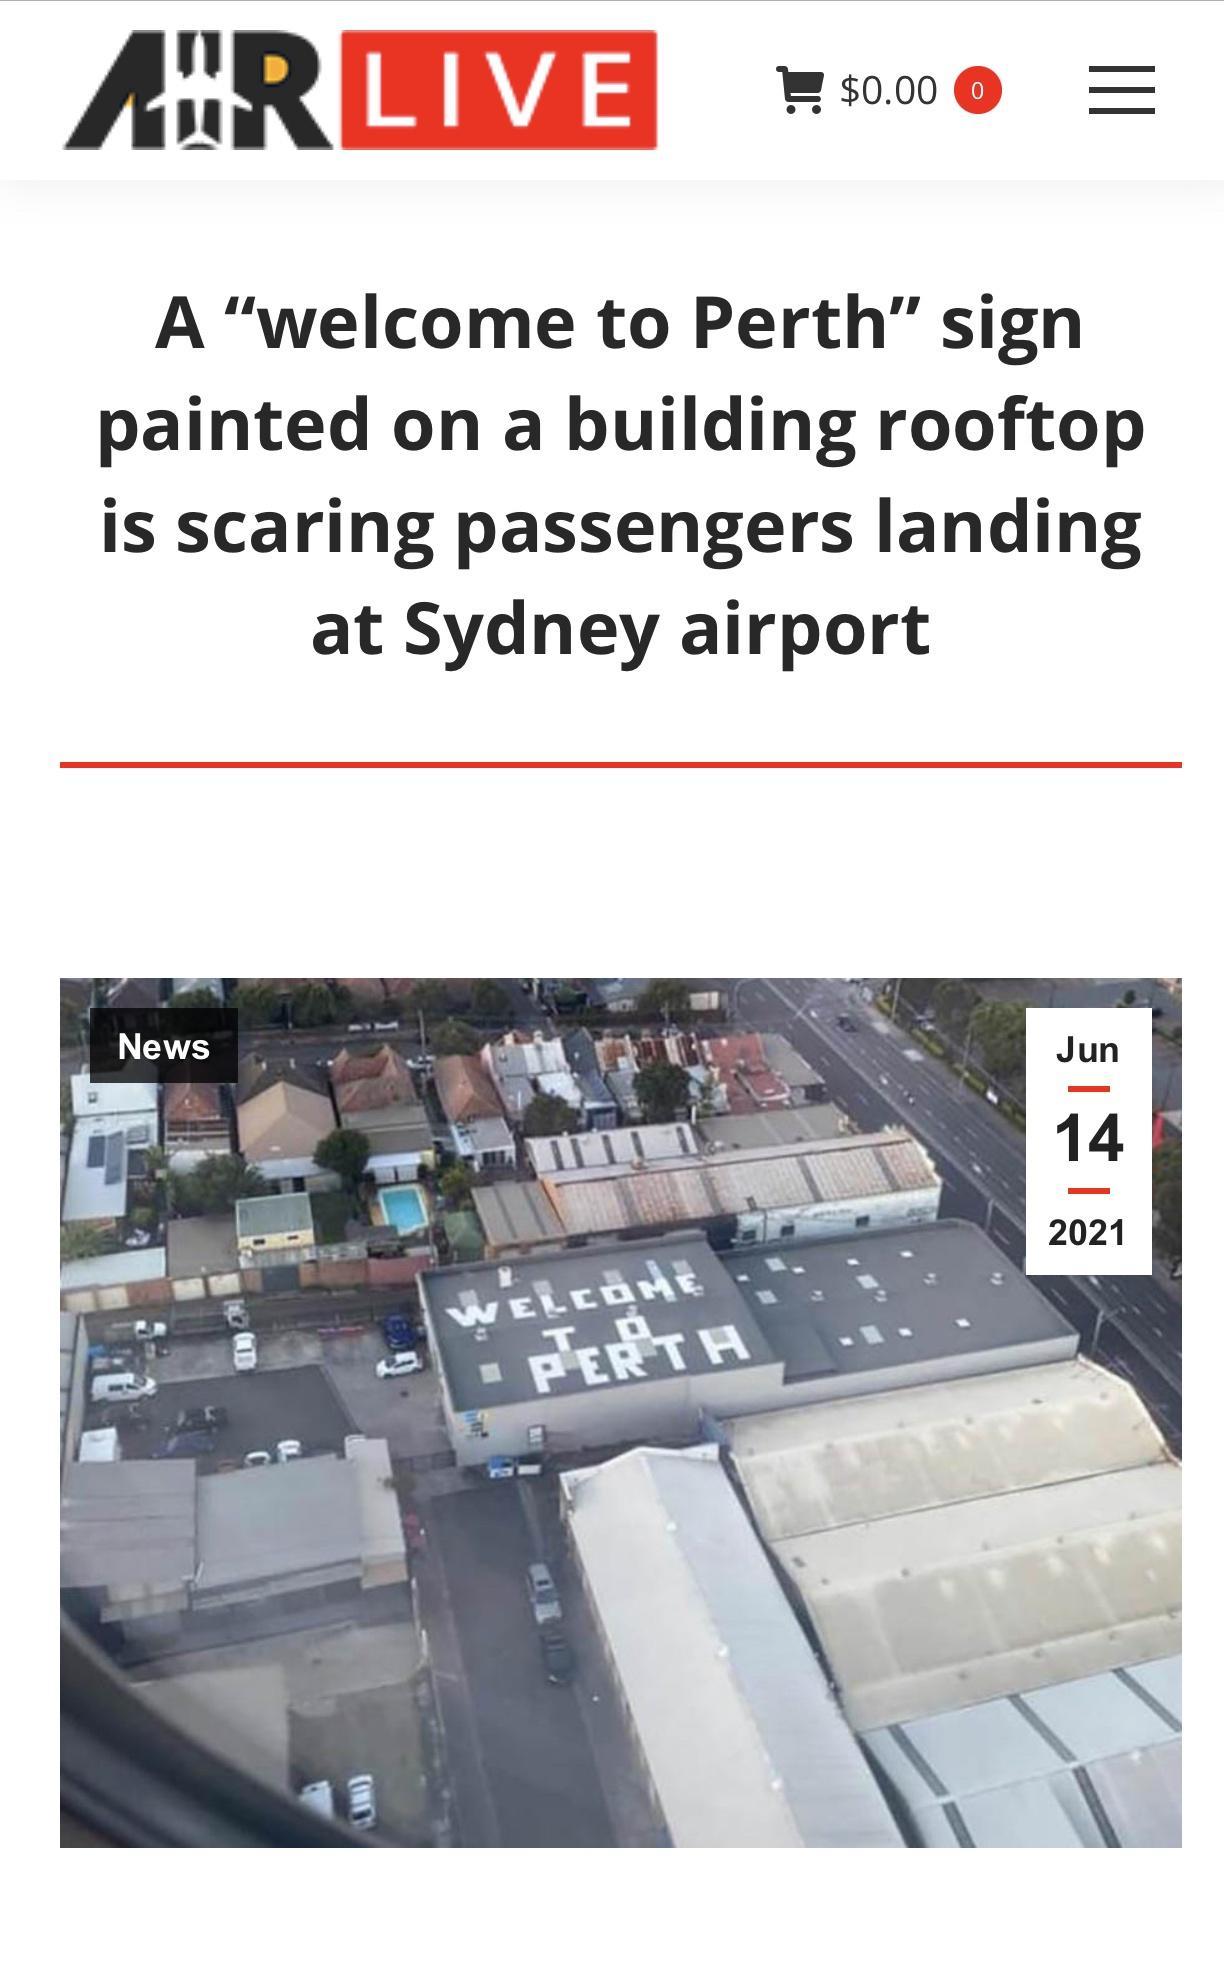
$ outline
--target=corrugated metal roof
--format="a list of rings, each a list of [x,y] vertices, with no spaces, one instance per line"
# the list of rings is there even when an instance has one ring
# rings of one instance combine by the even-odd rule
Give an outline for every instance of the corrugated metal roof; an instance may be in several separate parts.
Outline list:
[[[1180,1713],[1147,1696],[1137,1675],[1123,1669],[868,1732],[862,1743],[906,1805],[919,1836],[934,1845],[965,1844],[1007,1846],[1050,1845],[1178,1845],[1180,1841]],[[1164,1686],[1180,1688],[1180,1656],[1145,1665]]]
[[[634,1450],[602,1467],[563,1475],[572,1534],[655,1791],[675,1845],[696,1847],[899,1846],[902,1838],[711,1447],[685,1452]]]
[[[709,1156],[699,1166],[663,1165],[602,1180],[549,1187],[553,1202],[569,1233],[612,1232],[645,1225],[675,1223],[707,1217],[882,1196],[909,1190],[930,1191],[940,1180],[921,1146],[902,1132]]]

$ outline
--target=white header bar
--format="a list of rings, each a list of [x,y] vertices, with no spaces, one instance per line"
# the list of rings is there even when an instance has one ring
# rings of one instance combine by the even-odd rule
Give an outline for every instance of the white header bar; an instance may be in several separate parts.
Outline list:
[[[110,0],[10,0],[0,19],[8,93],[3,131],[4,176],[23,180],[195,182],[510,180],[540,181],[1199,180],[1220,179],[1221,8],[1211,0],[997,0],[997,4],[908,4],[906,0],[863,0],[858,4],[738,4],[738,0],[515,0],[515,4],[388,4],[386,0],[203,0],[110,4]],[[296,148],[276,108],[279,64],[274,56],[259,145],[234,76],[234,35],[293,35],[317,54],[319,73],[302,99],[327,147]],[[97,148],[64,148],[134,34],[142,35],[141,63],[168,61],[157,111],[144,110],[144,148],[133,148],[134,109],[121,107]],[[652,148],[603,148],[625,103],[620,78],[641,82],[642,50],[612,44],[652,34],[657,48],[657,141]],[[557,146],[567,116],[586,132],[581,147]],[[600,36],[587,57],[576,40],[550,50],[550,36]],[[380,147],[349,142],[357,113]],[[423,33],[460,39],[452,49],[401,38]],[[425,147],[434,123],[456,148]],[[366,35],[397,36],[394,46],[370,48]],[[520,34],[540,35],[541,47],[506,40]],[[483,148],[461,147],[478,124]],[[245,143],[236,145],[237,117],[246,115]],[[540,135],[555,148],[524,147]]]

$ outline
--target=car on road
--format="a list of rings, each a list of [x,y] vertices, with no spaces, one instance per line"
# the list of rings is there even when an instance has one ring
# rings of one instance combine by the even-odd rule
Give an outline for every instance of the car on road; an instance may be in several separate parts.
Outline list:
[[[352,1776],[347,1783],[348,1817],[351,1824],[359,1829],[367,1831],[376,1826],[376,1810],[374,1780],[370,1774]]]
[[[281,1440],[276,1447],[276,1462],[283,1464],[301,1457],[303,1448],[300,1440]]]
[[[243,1459],[243,1466],[250,1469],[270,1466],[273,1461],[272,1454],[265,1450],[257,1449],[246,1453]]]
[[[215,1435],[210,1429],[199,1429],[171,1433],[162,1445],[153,1452],[154,1458],[170,1458],[182,1456],[207,1456],[215,1449]]]
[[[375,1373],[380,1379],[414,1374],[421,1371],[424,1365],[420,1356],[415,1350],[399,1351],[388,1357],[382,1359],[376,1364]]]
[[[394,1353],[411,1350],[415,1337],[413,1328],[408,1319],[402,1314],[390,1314],[381,1323],[384,1340],[388,1349]]]
[[[233,1366],[236,1371],[254,1370],[257,1365],[258,1353],[255,1335],[248,1330],[235,1333],[233,1341]]]
[[[837,1016],[836,1024],[842,1031],[853,1033],[858,1031],[858,1022],[848,1015],[842,1014]]]
[[[220,1430],[228,1426],[228,1413],[224,1406],[214,1405],[207,1405],[180,1410],[177,1415],[174,1427],[176,1431],[184,1431],[201,1429]]]
[[[572,1679],[574,1668],[574,1656],[570,1645],[562,1630],[554,1623],[540,1629],[540,1647],[547,1682],[557,1685],[568,1684]]]
[[[529,1596],[536,1621],[541,1625],[560,1621],[562,1612],[558,1594],[549,1568],[540,1561],[530,1564],[527,1570]]]

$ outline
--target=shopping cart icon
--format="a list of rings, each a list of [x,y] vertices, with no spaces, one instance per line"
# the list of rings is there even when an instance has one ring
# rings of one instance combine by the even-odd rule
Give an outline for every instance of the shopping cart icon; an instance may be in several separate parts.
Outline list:
[[[777,71],[782,77],[787,114],[794,114],[797,104],[809,103],[813,113],[818,115],[821,110],[820,97],[824,79],[824,72],[812,72],[790,71],[783,65],[778,65]]]

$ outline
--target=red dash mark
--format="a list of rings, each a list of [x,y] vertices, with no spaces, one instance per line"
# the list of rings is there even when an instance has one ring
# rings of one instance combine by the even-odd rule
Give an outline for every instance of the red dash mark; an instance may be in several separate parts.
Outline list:
[[[1068,1092],[1081,1092],[1104,1093],[1111,1092],[1108,1084],[1095,1085],[1081,1084],[1068,1084]]]
[[[1111,1187],[1068,1187],[1068,1195],[1111,1195]]]

